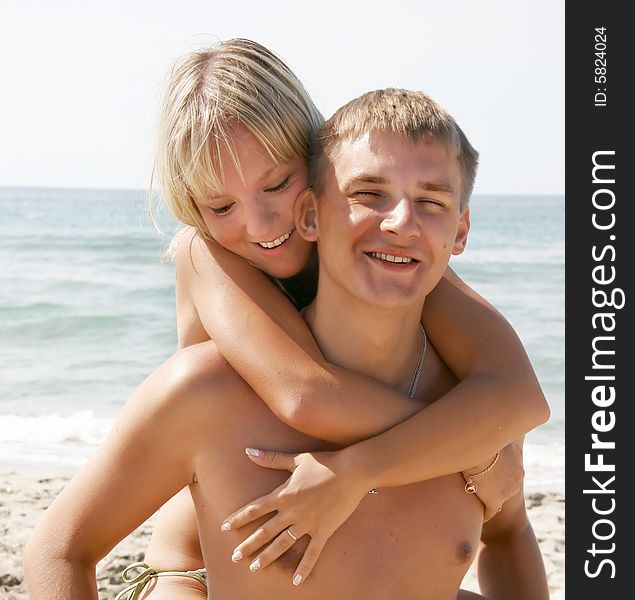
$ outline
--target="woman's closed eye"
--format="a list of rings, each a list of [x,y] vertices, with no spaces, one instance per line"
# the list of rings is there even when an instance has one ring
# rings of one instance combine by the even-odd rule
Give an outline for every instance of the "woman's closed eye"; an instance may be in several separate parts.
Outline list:
[[[234,203],[233,202],[226,205],[219,207],[209,207],[213,214],[219,216],[221,216],[228,213],[231,209],[233,207]]]
[[[265,192],[270,193],[276,193],[281,191],[285,189],[288,185],[290,181],[291,177],[291,175],[289,175],[283,180],[278,184],[272,187],[268,188],[265,189]]]

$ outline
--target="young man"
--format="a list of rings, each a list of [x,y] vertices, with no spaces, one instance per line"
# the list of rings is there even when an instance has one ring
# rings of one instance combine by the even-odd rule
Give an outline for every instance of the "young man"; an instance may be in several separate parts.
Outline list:
[[[97,559],[187,483],[196,507],[202,549],[214,598],[321,599],[389,598],[455,600],[461,581],[476,553],[483,524],[483,507],[473,494],[467,494],[461,474],[391,488],[401,480],[390,453],[393,430],[340,451],[285,426],[206,343],[180,352],[144,382],[123,411],[114,429],[96,457],[67,487],[47,512],[30,541],[25,568],[32,598],[96,598],[94,568]],[[450,116],[422,94],[389,89],[368,94],[344,106],[325,126],[323,142],[315,162],[314,195],[303,198],[296,229],[320,245],[319,293],[304,315],[327,359],[373,377],[430,405],[456,381],[426,341],[419,320],[425,297],[441,278],[451,254],[463,251],[469,227],[467,204],[477,157]],[[330,538],[315,571],[296,588],[289,582],[308,540],[292,543],[306,532],[279,514],[266,526],[281,534],[290,550],[271,566],[253,575],[229,561],[243,530],[220,531],[220,524],[233,509],[284,482],[287,474],[258,467],[244,457],[244,448],[275,449],[284,452],[303,451],[304,463],[312,459],[340,477],[340,494],[352,499],[349,516]],[[545,576],[535,539],[527,522],[521,493],[507,503],[502,513],[489,522],[488,577],[482,582],[492,598],[547,598]],[[250,565],[258,558],[256,545]]]

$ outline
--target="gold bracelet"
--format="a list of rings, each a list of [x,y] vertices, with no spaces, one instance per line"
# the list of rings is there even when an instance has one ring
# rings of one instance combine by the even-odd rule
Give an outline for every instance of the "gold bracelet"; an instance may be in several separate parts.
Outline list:
[[[500,455],[500,451],[496,453],[495,457],[490,465],[485,469],[478,473],[471,475],[462,471],[462,475],[466,478],[465,492],[469,494],[473,494],[477,492],[477,486],[473,479],[484,475],[490,471],[496,464],[498,460]]]

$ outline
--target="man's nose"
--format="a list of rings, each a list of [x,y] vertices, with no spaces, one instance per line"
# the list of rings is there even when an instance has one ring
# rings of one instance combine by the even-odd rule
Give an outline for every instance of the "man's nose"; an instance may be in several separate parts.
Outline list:
[[[420,229],[414,202],[405,196],[394,202],[386,214],[380,226],[381,231],[392,233],[399,236],[408,238],[415,237],[419,234]]]

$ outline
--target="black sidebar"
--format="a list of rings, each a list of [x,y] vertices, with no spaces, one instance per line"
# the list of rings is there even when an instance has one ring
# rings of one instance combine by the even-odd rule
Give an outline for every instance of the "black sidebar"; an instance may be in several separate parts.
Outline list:
[[[635,464],[635,358],[633,316],[635,265],[635,233],[633,216],[635,164],[632,89],[635,35],[623,3],[609,0],[602,2],[566,2],[566,414],[566,597],[574,600],[632,598],[634,594],[630,580],[635,572],[635,493],[633,487]]]

